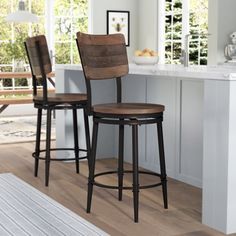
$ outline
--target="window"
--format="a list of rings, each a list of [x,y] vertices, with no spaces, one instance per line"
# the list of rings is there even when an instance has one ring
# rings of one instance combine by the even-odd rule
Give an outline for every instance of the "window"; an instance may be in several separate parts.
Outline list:
[[[79,57],[77,47],[75,41],[75,35],[78,30],[84,32],[88,32],[88,7],[87,0],[55,0],[54,12],[55,20],[54,36],[55,38],[55,49],[56,61],[55,59],[56,64],[62,64],[69,63],[73,64],[79,62]]]
[[[36,24],[19,23],[21,24],[12,23],[8,23],[4,20],[7,14],[16,10],[18,6],[18,0],[0,0],[0,25],[1,29],[0,34],[0,71],[13,71],[17,70],[17,66],[23,61],[23,65],[27,61],[23,41],[29,36],[40,34],[46,34],[49,44],[50,49],[54,51],[56,63],[67,63],[71,64],[80,62],[75,42],[75,32],[80,31],[87,32],[88,26],[88,0],[26,0],[25,3],[29,11],[35,14],[39,17],[39,22]],[[6,79],[0,80],[0,89],[30,88],[31,84],[31,80],[27,80],[23,78],[18,80],[10,79]],[[50,13],[51,17],[48,16]]]
[[[186,34],[192,34],[189,38],[189,63],[199,65],[207,65],[207,43],[208,17],[208,0],[165,0],[165,41],[164,45],[165,49],[165,64],[180,64],[181,49],[184,48],[184,39]]]
[[[45,22],[44,18],[45,12],[44,5],[43,1],[31,0],[28,1],[28,5],[31,12],[35,13],[36,11],[39,18],[39,24],[11,24],[6,22],[5,18],[8,13],[14,11],[18,6],[18,1],[10,0],[1,0],[0,5],[1,12],[0,15],[0,25],[1,29],[0,38],[0,69],[5,72],[14,71],[20,62],[25,62],[26,58],[25,51],[23,43],[25,39],[29,35],[33,35],[39,33],[45,33],[44,26]],[[3,79],[0,83],[0,89],[23,88],[30,86],[31,82],[26,79],[22,78],[17,80],[11,79]],[[24,66],[22,63],[20,66]]]

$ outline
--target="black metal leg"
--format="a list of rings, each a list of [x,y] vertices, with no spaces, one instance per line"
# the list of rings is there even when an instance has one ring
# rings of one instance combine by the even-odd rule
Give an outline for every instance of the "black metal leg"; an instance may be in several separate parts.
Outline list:
[[[40,146],[41,132],[42,116],[42,109],[38,109],[37,120],[36,138],[35,151],[35,161],[34,172],[34,176],[36,177],[38,176],[38,172],[39,158],[38,160],[40,153]]]
[[[47,109],[47,121],[46,138],[46,152],[45,169],[45,185],[48,186],[49,181],[49,177],[50,161],[50,156],[51,140],[51,115],[52,111],[49,107],[49,109]]]
[[[133,154],[132,152],[133,160],[133,194],[134,212],[134,222],[138,222],[138,217],[139,199],[139,184],[138,165],[138,125],[132,125],[132,146]]]
[[[119,128],[119,145],[118,162],[118,179],[119,193],[118,197],[119,201],[122,201],[122,197],[123,183],[124,167],[123,169],[124,157],[124,125],[120,125]]]
[[[89,168],[88,188],[87,203],[87,213],[90,213],[91,207],[92,196],[93,190],[94,177],[95,165],[96,153],[97,143],[98,127],[98,123],[96,122],[94,122],[93,126],[92,143],[91,156]]]
[[[164,148],[163,133],[162,126],[162,122],[161,122],[157,124],[158,137],[159,153],[160,164],[161,176],[162,188],[163,194],[164,208],[167,209],[168,207],[167,187],[167,181],[166,170],[165,159]]]
[[[79,173],[79,151],[78,136],[78,131],[77,116],[77,110],[75,109],[73,109],[73,121],[74,137],[74,147],[75,157],[76,169],[76,173]]]
[[[90,156],[91,152],[90,137],[89,123],[88,116],[86,113],[85,109],[83,110],[84,114],[84,120],[85,132],[86,144],[87,152],[88,166],[90,166],[90,161],[91,157]]]

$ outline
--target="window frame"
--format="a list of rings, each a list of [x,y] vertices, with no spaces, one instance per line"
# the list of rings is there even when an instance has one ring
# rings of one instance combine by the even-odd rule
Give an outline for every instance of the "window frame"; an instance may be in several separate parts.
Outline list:
[[[158,0],[158,40],[157,44],[158,43],[159,61],[162,64],[168,64],[166,63],[165,62],[165,45],[166,41],[165,36],[166,36],[165,27],[165,21],[166,13],[165,8],[166,4],[166,0]],[[190,31],[190,26],[189,22],[190,18],[190,1],[188,0],[182,0],[182,25],[181,44],[181,49],[184,49],[185,41],[185,37]],[[199,40],[200,36],[196,41],[198,41],[198,55],[199,53],[198,60],[198,64],[200,64],[201,57],[200,56],[200,46],[201,40]],[[193,42],[195,40],[191,39],[190,38],[189,42]]]
[[[44,27],[48,45],[51,55],[53,55],[55,51],[55,38],[54,34],[55,30],[54,24],[55,26],[54,8],[55,0],[44,0],[44,4],[45,8],[44,13],[45,14],[41,16],[45,18],[45,23]],[[27,105],[23,104],[25,105],[18,105],[18,109],[12,108],[14,107],[9,107],[6,112],[4,112],[3,116],[16,115],[30,114],[34,114],[35,112],[33,109],[31,113],[32,105]],[[88,21],[88,32],[90,33],[92,29],[92,0],[88,0],[88,15],[87,13]],[[18,89],[22,88],[31,89],[32,87],[29,80],[28,81],[28,85],[23,87],[21,86],[16,86],[15,84],[15,80],[16,79],[12,78],[12,86],[7,88],[10,89]],[[14,62],[13,60],[11,64],[2,64],[0,65],[1,67],[8,66],[14,70]],[[11,24],[11,40],[15,39],[14,38],[14,29],[13,31],[14,24]],[[14,7],[13,3],[11,3],[11,11],[17,10]],[[54,66],[55,64],[55,57],[52,57],[52,62]],[[31,5],[27,5],[28,9],[31,9]],[[32,35],[32,31],[29,31],[29,35]],[[7,87],[5,86],[1,89],[6,89]],[[4,40],[1,40],[0,43],[4,41]],[[8,42],[8,40],[5,40],[5,42]],[[26,26],[29,27],[29,25]]]
[[[44,30],[46,37],[52,60],[52,64],[55,65],[55,57],[53,56],[55,53],[55,43],[56,45],[55,36],[55,19],[59,16],[55,16],[54,10],[55,2],[57,0],[44,0],[44,12],[43,14],[38,17],[43,18],[44,18]],[[11,86],[2,86],[1,82],[0,84],[0,89],[31,89],[32,87],[28,79],[28,85],[26,86],[17,86],[13,77],[11,80]],[[8,43],[10,39],[14,44],[15,38],[14,36],[15,32],[14,23],[10,24],[11,35],[8,39],[4,40],[0,40],[0,43]],[[9,70],[14,71],[15,71],[16,67],[15,62],[17,62],[13,59],[10,63],[0,64],[0,67],[9,67]],[[91,0],[88,0],[88,12],[87,16],[88,20],[88,32],[91,28],[91,13],[90,15],[91,7]],[[32,36],[32,27],[35,26],[30,23],[25,23],[25,27],[26,26],[28,31],[27,31],[29,36]],[[72,43],[73,37],[72,38],[73,31],[70,36],[70,40],[68,42],[70,45],[70,62],[73,56]],[[15,8],[14,1],[10,1],[10,8],[11,12],[12,12],[16,10]],[[27,9],[32,10],[31,5],[32,7],[32,1],[28,1]],[[0,14],[1,16],[5,18],[7,16],[4,14]],[[71,0],[73,5],[73,0]],[[80,17],[76,17],[74,18],[78,18]]]

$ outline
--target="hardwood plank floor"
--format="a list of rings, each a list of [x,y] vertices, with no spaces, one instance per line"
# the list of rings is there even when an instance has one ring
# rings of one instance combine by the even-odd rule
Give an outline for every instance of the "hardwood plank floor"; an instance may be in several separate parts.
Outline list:
[[[112,235],[133,235],[137,236],[141,235],[156,236],[217,236],[224,235],[201,224],[201,190],[186,184],[168,178],[169,210],[164,210],[163,205],[161,188],[150,189],[142,190],[140,193],[139,224],[133,222],[133,212],[132,191],[124,191],[123,202],[117,201],[117,191],[104,189],[95,187],[94,191],[91,214],[85,213],[87,189],[87,176],[88,170],[86,161],[81,162],[80,170],[80,174],[75,174],[75,167],[74,163],[66,163],[52,162],[51,165],[49,187],[44,187],[44,162],[40,162],[39,171],[39,177],[35,178],[33,175],[33,165],[34,161],[31,155],[35,143],[21,143],[17,144],[0,145],[0,173],[11,172],[23,180],[62,204],[89,221]],[[109,159],[107,160],[101,160],[97,161],[96,168],[98,171],[107,170],[111,168],[116,169],[116,159]],[[115,184],[116,182],[116,176],[100,177],[100,180]],[[153,181],[153,177],[143,176],[142,183]],[[125,180],[125,184],[130,184],[130,175]],[[124,165],[129,168],[130,164]]]

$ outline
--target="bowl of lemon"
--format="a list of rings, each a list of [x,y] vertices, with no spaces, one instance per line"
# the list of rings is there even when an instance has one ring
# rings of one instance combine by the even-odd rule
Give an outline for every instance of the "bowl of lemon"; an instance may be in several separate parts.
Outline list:
[[[136,50],[134,54],[133,60],[135,64],[140,65],[153,65],[158,63],[158,58],[159,60],[158,53],[153,50],[149,49],[150,48],[146,48],[142,50]]]

